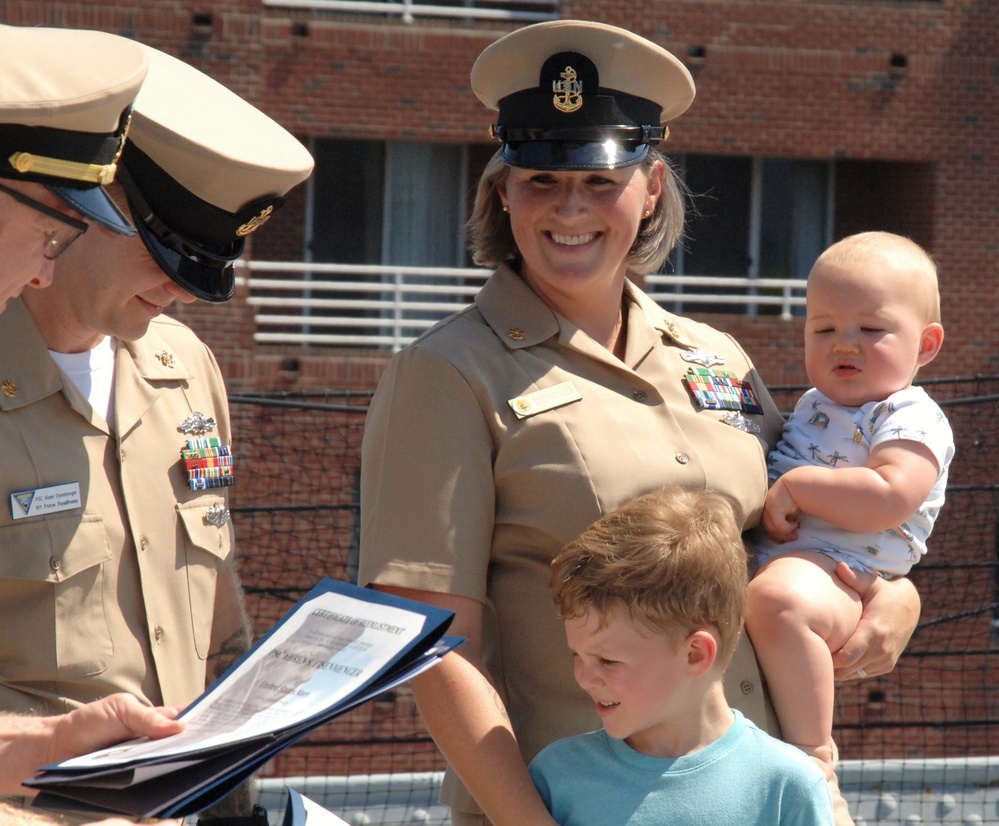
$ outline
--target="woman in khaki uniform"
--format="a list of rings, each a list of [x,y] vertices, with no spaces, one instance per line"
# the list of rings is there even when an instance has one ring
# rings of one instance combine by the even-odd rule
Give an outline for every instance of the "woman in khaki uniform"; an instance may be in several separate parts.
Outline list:
[[[443,793],[455,823],[551,824],[524,766],[540,748],[558,738],[600,727],[592,705],[573,680],[571,658],[547,587],[551,558],[597,518],[639,495],[669,483],[709,489],[731,496],[747,529],[757,522],[767,486],[765,456],[783,422],[748,357],[728,335],[661,310],[628,279],[658,270],[683,231],[683,203],[676,180],[654,145],[666,136],[663,124],[686,110],[695,93],[689,73],[671,54],[630,32],[595,23],[559,21],[519,29],[486,49],[472,70],[472,88],[486,105],[500,111],[494,133],[504,144],[481,179],[470,227],[476,260],[498,268],[470,308],[441,323],[392,359],[372,402],[362,448],[361,581],[456,611],[453,629],[469,641],[412,685],[430,732],[451,766]],[[767,723],[762,687],[751,651],[745,643],[729,670],[728,699],[762,725]],[[885,599],[901,605],[903,638],[878,639],[891,653],[877,667],[888,668],[912,630],[918,600],[905,584]]]

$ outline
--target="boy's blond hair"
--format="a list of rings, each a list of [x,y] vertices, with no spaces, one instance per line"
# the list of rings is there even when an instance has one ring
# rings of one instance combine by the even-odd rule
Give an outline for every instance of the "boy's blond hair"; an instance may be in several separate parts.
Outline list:
[[[644,495],[600,519],[562,550],[552,563],[551,588],[563,619],[577,618],[591,608],[604,621],[614,606],[624,605],[632,617],[655,630],[681,639],[695,629],[707,629],[716,636],[718,647],[717,663],[724,669],[735,649],[743,623],[747,577],[747,557],[731,500],[719,494],[686,490],[675,485]]]

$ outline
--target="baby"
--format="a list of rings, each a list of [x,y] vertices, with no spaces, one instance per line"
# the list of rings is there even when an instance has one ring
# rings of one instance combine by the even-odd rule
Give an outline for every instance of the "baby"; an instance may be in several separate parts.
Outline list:
[[[766,498],[762,523],[768,536],[761,536],[756,552],[761,567],[749,585],[746,626],[769,686],[785,738],[815,758],[828,775],[833,769],[832,738],[834,686],[832,655],[852,636],[862,613],[862,598],[882,580],[904,576],[926,551],[926,541],[944,499],[948,467],[954,454],[953,435],[944,414],[921,388],[911,386],[917,371],[938,355],[943,339],[935,264],[922,248],[909,240],[883,231],[849,236],[824,251],[808,277],[804,359],[812,388],[801,397],[770,459],[771,487]],[[840,561],[857,573],[856,591],[834,574]]]

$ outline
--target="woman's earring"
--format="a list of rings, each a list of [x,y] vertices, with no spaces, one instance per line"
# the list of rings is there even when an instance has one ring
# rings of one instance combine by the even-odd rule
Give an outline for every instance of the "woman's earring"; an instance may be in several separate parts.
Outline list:
[[[503,210],[503,212],[508,213],[510,212],[509,206],[504,204],[502,208]]]
[[[651,216],[651,210],[646,209],[644,213],[644,218],[647,218]]]

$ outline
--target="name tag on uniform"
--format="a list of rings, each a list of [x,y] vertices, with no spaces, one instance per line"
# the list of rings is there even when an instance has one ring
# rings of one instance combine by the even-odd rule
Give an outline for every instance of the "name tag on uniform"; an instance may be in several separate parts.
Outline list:
[[[562,383],[508,400],[509,404],[518,418],[521,419],[580,400],[582,397],[570,380]]]
[[[37,489],[13,493],[10,496],[12,516],[14,520],[30,517],[40,516],[75,509],[82,507],[82,500],[79,482],[71,482]]]

